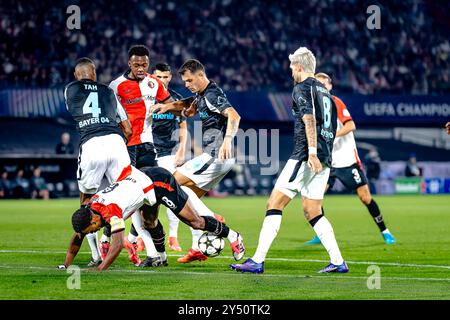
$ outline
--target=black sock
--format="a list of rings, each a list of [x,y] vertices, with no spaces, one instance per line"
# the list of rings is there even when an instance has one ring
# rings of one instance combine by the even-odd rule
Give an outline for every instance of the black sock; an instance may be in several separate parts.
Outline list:
[[[105,236],[110,237],[111,237],[111,227],[108,223],[108,225],[105,225],[103,232]]]
[[[138,237],[138,234],[133,224],[131,226],[130,232],[133,236]]]
[[[383,217],[376,202],[372,199],[372,201],[367,205],[366,205],[369,211],[375,222],[379,228],[381,232],[387,229],[386,228],[383,218]]]
[[[156,249],[159,252],[165,252],[165,233],[162,225],[158,219],[156,227],[151,229],[145,229],[148,230],[151,236]]]
[[[205,221],[205,231],[207,231],[219,237],[225,238],[228,236],[229,232],[229,228],[224,224],[220,222],[216,219],[214,217],[208,216],[203,216],[203,217]]]
[[[323,214],[321,214],[317,216],[310,220],[309,222],[313,228],[317,222],[323,217]]]
[[[266,211],[266,216],[275,215],[282,215],[282,211],[277,209],[270,209]]]

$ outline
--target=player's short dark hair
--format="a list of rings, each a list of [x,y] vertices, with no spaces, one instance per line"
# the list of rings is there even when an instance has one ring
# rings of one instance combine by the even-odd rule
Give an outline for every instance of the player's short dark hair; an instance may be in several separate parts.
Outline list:
[[[86,205],[82,206],[77,210],[76,210],[72,216],[72,221],[73,229],[78,233],[83,232],[81,231],[85,229],[90,225],[92,217],[92,212],[88,205],[87,207]]]
[[[94,61],[87,57],[83,57],[79,59],[78,59],[75,64],[75,68],[77,67],[86,65],[91,64],[89,65],[95,66]]]
[[[156,64],[154,69],[159,71],[164,72],[168,71],[171,72],[171,66],[170,68],[169,64],[162,62]]]
[[[149,49],[144,45],[135,45],[131,47],[130,48],[128,52],[128,59],[130,59],[133,55],[138,56],[145,56],[149,57],[150,56]]]
[[[183,75],[186,71],[190,71],[192,73],[199,71],[205,71],[205,68],[203,64],[199,61],[195,59],[189,59],[180,67],[179,71],[178,71],[180,75]]]

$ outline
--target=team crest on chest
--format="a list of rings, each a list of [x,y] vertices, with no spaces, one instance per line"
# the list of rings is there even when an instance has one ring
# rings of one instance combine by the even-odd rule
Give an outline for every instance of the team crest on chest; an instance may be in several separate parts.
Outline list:
[[[149,80],[148,85],[152,90],[155,86],[155,85],[152,81],[150,81]]]

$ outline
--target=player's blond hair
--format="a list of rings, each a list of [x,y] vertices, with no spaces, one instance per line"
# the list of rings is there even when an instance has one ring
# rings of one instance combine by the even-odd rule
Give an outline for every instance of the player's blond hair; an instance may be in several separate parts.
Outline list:
[[[328,74],[321,72],[318,73],[314,76],[317,78],[318,78],[326,79],[330,85],[331,83],[332,85],[332,80],[330,76]]]
[[[292,64],[298,64],[302,67],[305,72],[311,73],[315,73],[316,65],[316,59],[314,55],[308,48],[304,47],[301,47],[294,52],[294,53],[289,55],[289,60],[290,60]]]

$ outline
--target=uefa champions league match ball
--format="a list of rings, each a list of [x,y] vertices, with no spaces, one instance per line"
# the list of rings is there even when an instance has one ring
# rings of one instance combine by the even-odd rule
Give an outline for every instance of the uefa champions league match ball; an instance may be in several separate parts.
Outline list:
[[[225,242],[224,239],[210,233],[206,232],[200,236],[200,237],[198,241],[198,245],[201,252],[205,255],[209,257],[215,257],[219,255],[223,250],[225,246]]]

